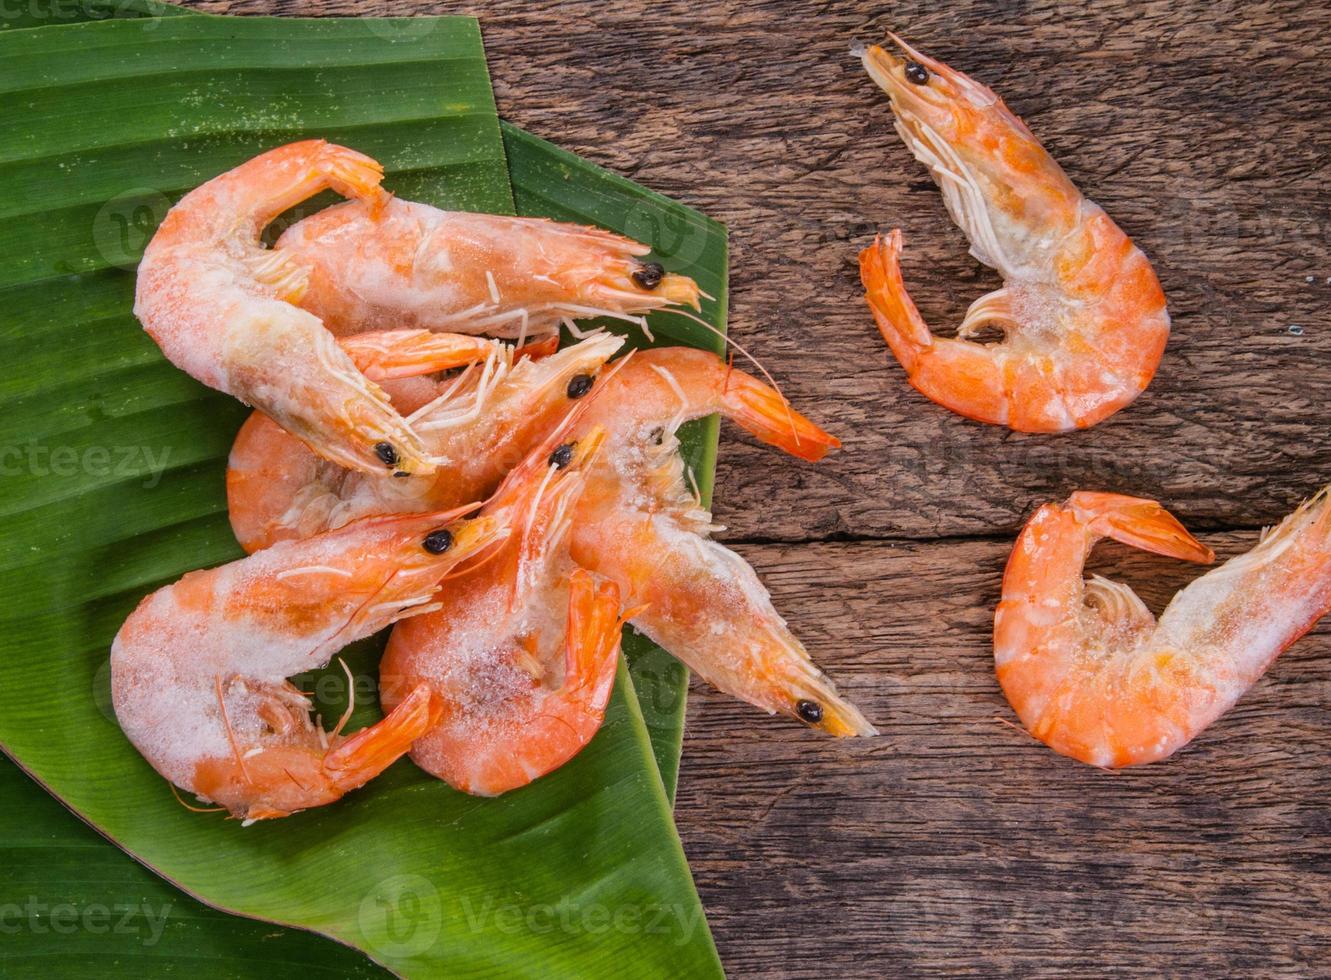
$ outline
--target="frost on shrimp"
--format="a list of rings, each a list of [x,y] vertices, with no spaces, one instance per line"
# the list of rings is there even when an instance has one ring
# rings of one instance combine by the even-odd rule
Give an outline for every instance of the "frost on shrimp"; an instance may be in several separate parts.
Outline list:
[[[280,540],[302,538],[367,515],[443,509],[492,494],[507,472],[567,414],[571,406],[595,393],[603,365],[625,342],[620,337],[598,332],[556,353],[539,358],[520,356],[510,347],[492,346],[461,374],[441,379],[402,376],[384,384],[420,434],[437,467],[432,478],[388,481],[380,476],[351,473],[318,458],[259,412],[244,424],[232,448],[227,475],[228,508],[234,532],[247,552]],[[343,338],[343,344],[355,346],[359,338]]]
[[[610,433],[578,508],[572,531],[572,557],[580,564],[617,582],[627,605],[640,607],[630,622],[715,687],[771,712],[781,712],[835,736],[868,735],[875,731],[855,707],[840,697],[772,606],[771,597],[745,560],[709,538],[714,528],[679,455],[675,432],[684,421],[720,411],[762,440],[803,458],[816,461],[839,442],[796,412],[773,389],[706,352],[671,347],[642,352],[611,379],[595,403],[588,407],[587,424],[603,424]]]
[[[958,71],[920,53],[892,35],[904,58],[875,45],[861,52],[865,69],[890,97],[898,134],[939,185],[949,214],[967,235],[974,258],[1000,272],[1005,286],[974,301],[954,339],[934,337],[906,291],[899,266],[903,237],[898,229],[860,253],[861,276],[877,326],[914,386],[929,399],[970,418],[1029,432],[1053,432],[1092,426],[1130,403],[1150,383],[1164,350],[1170,327],[1164,296],[1150,262],[1102,209],[1084,197],[1026,127],[993,92]],[[996,327],[1005,334],[1002,343],[984,345],[970,341],[983,327]]]
[[[995,660],[1003,691],[1030,732],[1058,752],[1097,766],[1114,767],[1147,763],[1171,756],[1230,708],[1284,651],[1331,608],[1331,487],[1295,511],[1253,549],[1194,581],[1175,596],[1157,622],[1129,587],[1100,578],[1083,581],[1084,561],[1096,542],[1106,536],[1143,549],[1190,560],[1209,561],[1213,556],[1155,502],[1101,493],[1076,493],[1063,505],[1045,505],[1027,523],[1010,558],[995,619]]]
[[[380,670],[384,705],[393,709],[408,692],[426,683],[441,705],[441,719],[412,746],[412,761],[467,793],[493,796],[522,786],[567,762],[588,743],[600,726],[614,681],[621,627],[618,587],[574,566],[567,553],[572,506],[584,485],[583,467],[595,456],[604,433],[595,427],[574,442],[554,447],[567,433],[557,430],[507,481],[484,510],[513,529],[508,540],[489,561],[460,579],[436,612],[401,624],[393,632]]]
[[[641,314],[675,305],[698,307],[699,289],[687,276],[666,273],[659,264],[641,261],[651,249],[628,238],[595,228],[542,219],[443,211],[424,204],[394,199],[381,209],[352,202],[322,211],[292,226],[277,242],[276,250],[312,270],[301,303],[340,333],[402,326],[521,339],[556,332],[561,322],[606,315],[646,326]]]
[[[310,718],[311,703],[285,678],[326,664],[339,649],[402,618],[432,611],[439,583],[454,566],[501,538],[504,528],[491,517],[459,522],[457,511],[367,520],[302,542],[286,542],[228,565],[192,573],[146,597],[120,629],[111,648],[112,697],[116,716],[127,736],[155,769],[169,781],[248,820],[278,817],[333,801],[372,778],[401,756],[438,716],[427,688],[412,692],[382,721],[349,737],[341,733],[346,715],[331,734]]]
[[[259,237],[267,224],[288,208],[327,188],[362,201],[370,211],[383,206],[382,167],[364,155],[317,139],[275,148],[196,188],[171,209],[149,243],[139,267],[134,310],[146,330],[172,362],[202,382],[256,406],[321,455],[348,468],[374,472],[426,473],[432,469],[418,437],[392,407],[381,389],[362,374],[316,316],[294,306],[308,286],[308,270],[291,255],[264,248]]]

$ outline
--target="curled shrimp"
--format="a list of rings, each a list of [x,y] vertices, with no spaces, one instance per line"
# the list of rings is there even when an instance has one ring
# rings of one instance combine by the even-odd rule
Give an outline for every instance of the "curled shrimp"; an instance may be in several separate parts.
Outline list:
[[[427,686],[439,704],[441,717],[412,747],[411,760],[456,788],[477,795],[493,796],[520,787],[560,766],[580,751],[600,727],[614,680],[622,624],[617,586],[575,566],[568,554],[568,533],[586,467],[602,441],[603,431],[594,427],[575,442],[555,446],[562,433],[549,440],[507,479],[483,511],[512,530],[494,556],[453,582],[438,611],[400,623],[393,631],[381,667],[381,695],[386,708],[393,711],[415,691]]]
[[[1084,197],[1021,121],[989,90],[964,74],[918,52],[892,34],[904,58],[874,45],[862,53],[865,70],[890,97],[898,134],[939,184],[949,213],[969,238],[972,256],[1001,273],[1005,285],[973,302],[954,339],[933,336],[905,289],[899,266],[903,235],[896,229],[860,253],[861,276],[877,326],[916,389],[933,401],[969,418],[1027,432],[1054,432],[1092,426],[1130,403],[1149,384],[1164,351],[1170,326],[1164,294],[1149,261],[1100,207]],[[984,345],[968,340],[985,326],[998,328],[1006,335],[1001,343]]]
[[[379,387],[359,371],[318,317],[295,306],[308,285],[308,271],[289,254],[263,247],[260,237],[266,225],[288,208],[328,188],[363,202],[370,211],[383,206],[382,167],[366,156],[318,139],[272,149],[194,189],[172,208],[150,241],[139,267],[134,311],[169,360],[202,382],[257,407],[324,457],[348,468],[371,472],[429,473],[433,467],[419,439]]]
[[[660,264],[641,261],[649,247],[601,229],[543,219],[444,211],[424,204],[394,199],[382,207],[356,201],[328,208],[295,224],[282,235],[274,249],[311,271],[301,303],[338,333],[406,326],[519,339],[555,332],[561,323],[589,317],[608,316],[645,326],[643,313],[681,304],[698,309],[700,292],[691,278],[665,272]]]
[[[343,338],[341,342],[368,371],[370,353],[375,357],[376,370],[392,374],[384,383],[396,406],[409,415],[437,466],[431,477],[408,480],[385,479],[383,475],[350,472],[313,454],[268,417],[257,412],[241,428],[230,454],[227,475],[229,516],[239,542],[249,552],[280,540],[304,538],[367,515],[441,510],[492,494],[508,472],[561,421],[575,403],[592,393],[604,363],[623,344],[622,338],[599,332],[554,354],[533,359],[496,342],[471,337],[415,331],[390,331]],[[462,376],[443,379],[411,375],[471,363]]]
[[[1329,487],[1294,512],[1250,550],[1199,578],[1175,595],[1157,622],[1130,587],[1098,577],[1084,582],[1083,565],[1095,543],[1106,536],[1147,551],[1207,563],[1214,557],[1156,502],[1106,493],[1075,492],[1065,504],[1040,507],[1022,531],[1007,566],[994,627],[996,673],[1008,699],[1029,731],[1056,751],[1095,766],[1116,767],[1148,763],[1171,756],[1224,713],[1259,679],[1277,657],[1331,608],[1331,491]]]
[[[381,722],[348,736],[339,727],[330,734],[310,718],[311,703],[286,678],[325,665],[338,650],[401,619],[433,610],[440,581],[461,562],[501,538],[506,529],[491,517],[459,521],[459,510],[432,514],[369,519],[301,542],[286,542],[224,566],[192,573],[146,597],[117,632],[110,654],[113,706],[121,727],[142,755],[165,779],[247,821],[278,817],[334,801],[379,774],[427,730],[439,713],[426,687],[409,692]]]
[[[769,593],[743,558],[709,538],[714,526],[686,476],[675,433],[682,422],[719,411],[762,440],[806,460],[817,460],[840,442],[797,413],[774,390],[709,353],[685,348],[663,348],[641,352],[611,378],[587,410],[584,424],[605,426],[609,436],[592,469],[571,528],[572,560],[618,584],[626,604],[638,607],[630,622],[715,687],[770,712],[781,712],[835,736],[868,735],[876,732],[815,665],[773,607]]]

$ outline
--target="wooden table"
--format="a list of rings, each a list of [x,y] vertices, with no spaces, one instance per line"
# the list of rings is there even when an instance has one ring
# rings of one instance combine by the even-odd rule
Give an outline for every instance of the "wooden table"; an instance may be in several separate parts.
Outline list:
[[[1331,973],[1330,776],[1331,620],[1296,645],[1235,709],[1169,763],[1112,774],[1059,758],[1021,732],[994,679],[989,635],[1003,564],[1017,529],[1034,506],[1085,486],[1159,497],[1226,558],[1331,478],[1331,11],[1326,3],[1129,0],[901,4],[599,0],[422,4],[252,1],[198,4],[212,11],[289,14],[463,12],[481,16],[501,112],[515,123],[725,221],[732,234],[732,332],[773,371],[795,403],[843,437],[845,449],[818,467],[794,463],[726,431],[716,490],[726,540],[754,564],[811,652],[884,732],[879,740],[835,743],[694,686],[676,817],[725,963],[733,977],[861,977],[940,972],[1296,974]],[[1170,300],[1175,330],[1155,383],[1133,407],[1088,433],[1034,438],[963,421],[917,396],[885,352],[864,305],[854,257],[879,226],[906,230],[905,277],[928,322],[951,325],[997,278],[969,257],[931,182],[894,136],[888,105],[847,52],[853,39],[877,39],[890,27],[994,87],[1153,260]],[[1106,545],[1094,570],[1132,581],[1156,612],[1195,569]]]

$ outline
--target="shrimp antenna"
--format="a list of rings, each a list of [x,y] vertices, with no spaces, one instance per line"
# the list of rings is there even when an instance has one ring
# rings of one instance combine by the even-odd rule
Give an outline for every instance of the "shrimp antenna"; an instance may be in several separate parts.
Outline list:
[[[222,688],[222,678],[219,673],[215,678],[215,691],[226,735],[230,746],[238,766],[247,783],[254,783],[246,767],[243,755],[240,753],[233,728],[229,720],[225,704]]]
[[[676,308],[663,308],[657,313],[671,313],[682,316],[700,325],[721,339],[730,346],[753,365],[782,400],[796,446],[800,446],[800,437],[791,406],[773,376],[751,353],[726,333],[689,311]]]
[[[189,811],[197,813],[208,813],[225,811],[226,807],[221,806],[211,807],[198,807],[190,804],[181,797],[177,788],[174,784],[167,780],[170,789],[177,802]]]
[[[356,706],[355,697],[355,683],[353,675],[343,657],[338,657],[337,659],[346,676],[348,684],[348,705],[331,734],[333,738],[337,738],[349,720]]]

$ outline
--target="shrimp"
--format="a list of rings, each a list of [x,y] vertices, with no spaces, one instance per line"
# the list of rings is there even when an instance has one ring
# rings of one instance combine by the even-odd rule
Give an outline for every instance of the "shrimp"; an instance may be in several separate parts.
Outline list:
[[[308,285],[309,273],[291,254],[264,248],[259,238],[265,226],[285,210],[327,188],[362,201],[370,211],[383,207],[387,194],[379,187],[383,168],[369,157],[319,139],[274,148],[194,189],[172,208],[148,245],[139,267],[134,312],[170,361],[200,381],[259,408],[321,455],[347,468],[369,472],[430,473],[433,467],[418,436],[393,408],[384,392],[361,372],[316,316],[295,306]]]
[[[1009,560],[993,628],[997,675],[1006,696],[1029,731],[1059,753],[1102,768],[1148,763],[1171,756],[1229,709],[1284,651],[1331,608],[1331,488],[1326,488],[1265,535],[1255,548],[1206,574],[1176,594],[1157,622],[1130,587],[1098,577],[1083,581],[1083,564],[1097,540],[1108,537],[1147,551],[1207,563],[1214,557],[1156,502],[1106,493],[1075,492],[1065,504],[1042,506],[1024,528]]]
[[[483,511],[512,529],[497,555],[455,582],[437,612],[402,622],[393,630],[381,668],[381,695],[386,709],[394,710],[424,685],[443,706],[441,720],[415,742],[410,757],[421,767],[464,792],[492,797],[522,786],[564,764],[586,744],[600,727],[615,677],[622,623],[618,587],[574,565],[568,554],[568,535],[576,499],[585,482],[584,470],[603,440],[603,430],[594,427],[576,442],[558,445],[558,432],[512,473]]]
[[[743,558],[709,538],[715,526],[686,480],[675,432],[684,421],[720,411],[762,440],[805,460],[817,460],[840,442],[792,410],[779,393],[707,352],[683,348],[664,348],[641,352],[611,378],[586,412],[585,425],[603,425],[609,434],[579,502],[571,530],[571,556],[576,563],[617,583],[626,603],[639,607],[629,621],[716,688],[771,712],[782,712],[833,735],[871,735],[875,730],[821,672],[772,606],[771,597]]]
[[[556,332],[562,322],[605,315],[646,327],[642,313],[678,305],[699,308],[700,290],[691,278],[666,272],[659,263],[641,261],[649,247],[601,229],[542,219],[443,211],[424,204],[394,199],[382,207],[355,201],[325,209],[293,225],[279,239],[274,250],[311,271],[301,303],[338,333],[403,326],[521,339]]]
[[[325,665],[336,651],[403,618],[436,610],[438,584],[455,566],[501,539],[507,529],[492,517],[458,520],[463,510],[370,519],[302,542],[282,542],[258,554],[213,569],[193,572],[145,597],[116,634],[110,656],[113,707],[125,734],[150,764],[170,782],[249,821],[279,817],[332,802],[381,773],[437,720],[439,709],[425,686],[407,693],[385,719],[351,736],[340,733],[350,710],[331,734],[310,719],[310,702],[286,677]]]
[[[1129,404],[1147,387],[1163,355],[1170,327],[1164,294],[1147,258],[1100,207],[1084,197],[1026,127],[993,92],[961,73],[925,56],[891,34],[906,58],[873,45],[862,53],[868,75],[890,96],[898,133],[938,183],[950,215],[968,237],[974,258],[1000,272],[1005,285],[972,303],[954,340],[933,336],[905,289],[898,264],[903,242],[899,228],[859,253],[861,276],[877,326],[914,387],[932,401],[972,419],[1027,432],[1055,432],[1092,426]],[[1003,342],[984,345],[970,341],[985,326],[1001,329]]]
[[[385,479],[382,474],[351,473],[314,455],[267,416],[256,412],[242,427],[233,446],[227,472],[228,505],[232,527],[243,548],[251,552],[279,540],[304,538],[367,515],[441,510],[490,495],[511,468],[547,435],[576,402],[592,392],[603,364],[624,343],[621,337],[599,332],[550,356],[530,358],[494,342],[453,335],[393,330],[341,339],[360,365],[373,349],[381,369],[394,371],[394,380],[384,382],[396,406],[409,414],[438,467],[431,477],[408,480]],[[455,363],[475,362],[461,377],[440,381],[426,377],[404,377],[413,370],[438,370],[452,354]],[[422,333],[437,349],[431,357],[414,358]],[[395,342],[407,349],[394,351]]]

